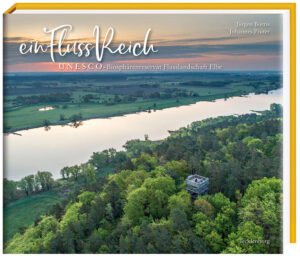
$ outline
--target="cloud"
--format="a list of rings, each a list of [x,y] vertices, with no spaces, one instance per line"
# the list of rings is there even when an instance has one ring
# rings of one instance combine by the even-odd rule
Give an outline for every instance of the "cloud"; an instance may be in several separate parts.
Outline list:
[[[3,40],[4,43],[10,43],[8,42],[12,43],[19,42],[21,43],[24,42],[35,41],[34,39],[26,37],[4,37]]]
[[[213,42],[226,41],[235,40],[239,38],[237,37],[232,36],[228,36],[226,37],[216,37],[198,38],[194,38],[174,39],[170,40],[162,39],[149,39],[149,43],[154,43],[159,46],[166,45],[182,45],[199,44],[205,42]],[[36,41],[37,41],[37,39],[35,39],[27,37],[4,37],[4,42],[17,43]],[[95,39],[92,37],[87,37],[83,38],[75,38],[65,39],[64,43],[81,42],[94,42]],[[121,43],[122,41],[114,39],[113,45],[116,45]],[[38,40],[41,43],[48,43],[51,41],[49,40]],[[138,42],[142,43],[144,41],[142,40],[137,40],[134,42]],[[103,40],[104,36],[101,36],[102,41]]]
[[[206,42],[212,42],[227,41],[234,40],[238,39],[238,37],[228,36],[226,37],[217,37],[199,38],[187,38],[183,39],[165,40],[156,40],[159,45],[168,45],[166,44],[175,45],[182,45],[199,44]]]
[[[239,43],[231,44],[208,44],[182,45],[175,45],[157,46],[158,53],[153,53],[147,56],[134,57],[130,55],[123,55],[106,53],[103,60],[103,64],[111,63],[146,64],[166,64],[195,63],[216,63],[224,65],[225,69],[258,69],[280,70],[282,65],[282,45],[281,41],[265,41],[267,42],[249,43],[243,44]],[[80,58],[72,54],[62,57],[56,54],[56,63],[52,63],[49,52],[36,54],[22,55],[19,52],[19,43],[4,42],[4,54],[5,72],[36,72],[57,71],[58,63],[88,63],[97,62],[94,50],[89,58],[83,57]]]

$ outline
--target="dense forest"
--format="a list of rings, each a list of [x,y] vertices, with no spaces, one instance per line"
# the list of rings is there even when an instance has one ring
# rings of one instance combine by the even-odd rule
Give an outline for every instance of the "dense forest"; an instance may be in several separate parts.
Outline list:
[[[280,105],[272,104],[270,110],[238,116],[230,116],[207,119],[193,123],[187,127],[174,131],[170,131],[170,136],[161,141],[151,141],[146,134],[144,140],[130,140],[124,146],[124,152],[111,149],[93,154],[87,163],[62,168],[60,180],[53,181],[50,173],[42,172],[26,177],[21,182],[5,181],[4,188],[5,202],[51,190],[61,193],[65,199],[53,206],[44,216],[40,216],[32,225],[21,230],[5,244],[4,253],[280,253],[282,248],[282,109]],[[189,174],[197,174],[210,178],[209,194],[192,198],[185,188],[185,180]]]

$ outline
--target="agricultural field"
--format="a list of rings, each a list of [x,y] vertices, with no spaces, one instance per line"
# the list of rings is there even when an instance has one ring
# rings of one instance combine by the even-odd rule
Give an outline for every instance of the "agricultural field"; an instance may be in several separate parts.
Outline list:
[[[33,74],[23,74],[4,76],[4,126],[5,132],[11,132],[36,127],[67,124],[93,118],[103,118],[144,111],[150,111],[194,103],[200,101],[209,101],[221,98],[245,95],[252,92],[263,93],[282,87],[280,74],[275,72],[232,72],[225,72],[221,73],[199,73],[135,74],[79,74],[53,74],[49,73]]]

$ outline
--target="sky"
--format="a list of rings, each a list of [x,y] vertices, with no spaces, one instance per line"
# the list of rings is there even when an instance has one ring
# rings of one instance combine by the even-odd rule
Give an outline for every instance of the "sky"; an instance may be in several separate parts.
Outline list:
[[[95,43],[93,32],[95,25],[100,26],[100,42],[104,39],[104,35],[109,27],[114,28],[115,32],[113,43],[116,47],[119,43],[142,42],[148,29],[151,28],[150,41],[158,51],[147,56],[135,57],[131,55],[106,54],[101,64],[108,64],[158,65],[162,64],[177,65],[196,64],[200,65],[209,64],[221,65],[224,70],[282,70],[282,16],[278,14],[5,14],[4,19],[4,72],[58,72],[58,63],[97,63],[94,53],[88,58],[83,57],[79,58],[71,54],[64,57],[57,56],[56,63],[52,63],[49,52],[23,55],[19,52],[20,43],[36,41],[45,44],[49,43],[50,38],[49,34],[44,33],[44,28],[51,29],[61,25],[68,24],[72,25],[73,29],[67,36],[65,42],[69,43],[74,41]]]

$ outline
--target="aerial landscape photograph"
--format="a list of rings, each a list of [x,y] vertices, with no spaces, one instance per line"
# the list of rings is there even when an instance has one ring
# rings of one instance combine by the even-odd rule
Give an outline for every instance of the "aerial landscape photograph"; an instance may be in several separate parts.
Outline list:
[[[34,14],[15,14],[4,18],[3,128],[4,132],[3,229],[4,236],[3,251],[9,254],[91,253],[102,254],[197,254],[219,253],[236,254],[282,254],[283,140],[282,128],[283,116],[282,20],[281,14],[90,14]],[[64,67],[79,64],[97,63],[94,53],[86,58],[71,55],[59,56],[59,50],[55,50],[56,62],[51,61],[49,51],[37,54],[20,54],[20,44],[38,41],[45,45],[49,44],[49,35],[43,32],[43,27],[54,28],[69,23],[74,27],[64,42],[93,42],[93,27],[99,24],[102,40],[107,29],[112,26],[116,31],[113,48],[120,42],[142,41],[147,30],[151,28],[150,42],[156,51],[144,56],[105,54],[101,67],[132,65],[132,70],[72,70],[60,69],[59,63],[65,63]],[[190,70],[191,65],[204,65],[206,70]],[[162,66],[183,67],[164,70],[154,69]],[[218,70],[208,68],[218,66]]]

